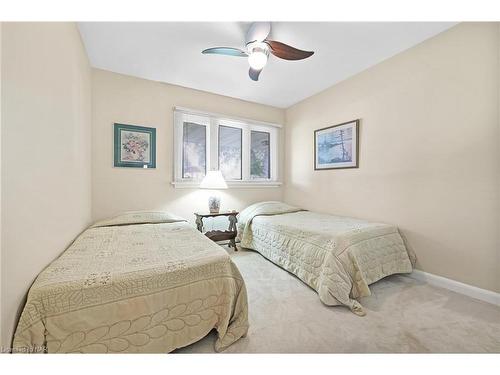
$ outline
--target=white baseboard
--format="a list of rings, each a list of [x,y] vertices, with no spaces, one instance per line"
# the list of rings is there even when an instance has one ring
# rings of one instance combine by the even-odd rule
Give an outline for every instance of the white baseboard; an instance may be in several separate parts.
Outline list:
[[[432,285],[444,288],[480,300],[499,306],[500,306],[500,294],[489,290],[483,289],[447,278],[418,270],[414,270],[408,276],[416,280],[426,282]]]

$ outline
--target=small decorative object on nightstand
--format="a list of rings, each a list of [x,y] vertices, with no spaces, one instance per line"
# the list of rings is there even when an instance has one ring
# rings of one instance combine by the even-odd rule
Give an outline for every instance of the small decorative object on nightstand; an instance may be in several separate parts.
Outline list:
[[[234,211],[226,211],[224,212],[212,213],[202,212],[193,213],[196,217],[196,224],[199,231],[203,233],[203,218],[224,216],[228,217],[229,223],[229,227],[227,231],[215,230],[209,231],[204,234],[209,238],[214,241],[229,241],[228,246],[233,247],[236,252],[237,250],[235,239],[237,235],[237,229],[236,225],[238,212]]]
[[[203,189],[217,190],[220,189],[227,189],[227,185],[222,175],[221,171],[216,170],[212,171],[208,171],[206,175],[202,181],[199,187]],[[208,204],[210,213],[219,213],[220,207],[220,197],[214,192],[209,198]]]

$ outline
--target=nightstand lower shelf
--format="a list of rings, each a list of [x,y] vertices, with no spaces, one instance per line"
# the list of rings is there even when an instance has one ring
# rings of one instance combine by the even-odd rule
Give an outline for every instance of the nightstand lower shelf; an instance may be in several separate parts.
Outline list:
[[[231,231],[212,230],[205,233],[205,237],[206,236],[213,241],[217,242],[220,241],[229,241],[229,247],[234,247],[232,248],[236,249],[236,245],[235,240],[237,233],[238,232],[232,231]]]

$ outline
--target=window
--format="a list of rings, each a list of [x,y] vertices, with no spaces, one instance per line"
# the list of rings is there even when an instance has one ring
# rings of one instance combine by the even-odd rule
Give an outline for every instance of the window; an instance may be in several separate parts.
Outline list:
[[[218,150],[218,155],[219,169],[226,180],[242,180],[242,129],[223,125],[219,125]]]
[[[250,148],[251,152],[251,159],[250,164],[251,168],[250,173],[250,177],[253,179],[266,179],[270,178],[270,133],[266,132],[258,131],[251,131],[251,144]]]
[[[278,179],[278,150],[280,130],[280,125],[254,122],[250,120],[235,119],[215,114],[207,114],[197,111],[177,107],[174,112],[174,179],[173,184],[177,187],[193,187],[197,186],[208,170],[220,169],[229,186],[280,186]]]
[[[183,122],[183,148],[182,171],[182,177],[192,179],[200,179],[204,177],[206,173],[206,127],[195,123],[187,122]]]

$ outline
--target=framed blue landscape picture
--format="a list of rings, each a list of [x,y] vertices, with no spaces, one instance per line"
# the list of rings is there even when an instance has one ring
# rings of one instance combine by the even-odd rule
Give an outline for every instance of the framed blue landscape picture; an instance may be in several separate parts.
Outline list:
[[[358,148],[359,128],[359,119],[348,122],[320,129],[314,131],[314,170],[353,168],[358,168],[359,146]]]
[[[156,129],[147,127],[114,123],[114,167],[145,168],[156,168]]]

